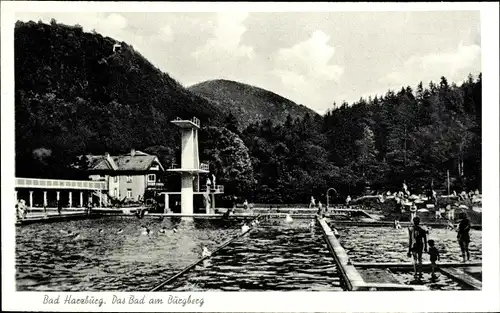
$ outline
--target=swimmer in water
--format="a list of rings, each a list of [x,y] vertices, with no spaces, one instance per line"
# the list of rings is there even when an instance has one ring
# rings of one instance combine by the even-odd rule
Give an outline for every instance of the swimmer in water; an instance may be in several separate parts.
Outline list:
[[[164,226],[163,228],[158,231],[158,232],[162,234],[166,234],[167,232],[167,230]]]
[[[177,232],[177,228],[175,226],[173,229],[173,233],[176,233]]]
[[[250,227],[245,224],[243,224],[242,229],[241,227],[242,233],[247,233],[245,232],[249,231]]]
[[[293,218],[288,214],[287,214],[285,219],[287,223],[288,222],[289,223],[293,222]]]
[[[120,228],[117,232],[117,234],[119,234],[123,233],[123,229]]]
[[[60,230],[61,233],[65,235],[65,237],[70,237],[75,235],[71,230],[67,231],[63,230]]]
[[[310,228],[314,228],[315,226],[315,221],[314,220],[310,222],[309,225]]]
[[[148,235],[148,237],[151,233],[151,230],[150,229],[146,227],[142,227],[142,233],[140,234],[144,235]]]
[[[203,248],[202,255],[204,257],[209,257],[211,256],[211,252],[204,246]]]
[[[100,229],[98,230],[99,234],[103,234],[104,232],[104,230],[102,229]]]

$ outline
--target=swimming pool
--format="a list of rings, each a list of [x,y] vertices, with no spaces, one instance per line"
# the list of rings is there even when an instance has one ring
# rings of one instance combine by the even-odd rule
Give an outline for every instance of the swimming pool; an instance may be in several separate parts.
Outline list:
[[[178,218],[143,218],[110,216],[94,219],[66,221],[18,226],[16,230],[16,283],[18,291],[149,291],[200,258],[203,246],[212,251],[229,239],[241,233],[241,221],[209,219],[182,220]],[[211,258],[201,263],[169,284],[162,287],[159,291],[290,291],[294,290],[325,291],[342,291],[344,287],[333,258],[330,253],[317,223],[311,228],[311,219],[295,219],[289,224],[282,218],[265,219],[247,235],[240,237]],[[411,262],[407,255],[407,229],[396,230],[388,227],[363,227],[339,225],[340,241],[353,262]],[[443,262],[460,261],[460,250],[456,241],[456,233],[445,229],[432,229],[430,235],[440,250]],[[438,280],[423,282],[432,289],[447,290],[461,290],[466,288],[441,274]],[[481,260],[481,231],[472,230],[471,259],[477,261]],[[413,284],[407,272],[389,272],[393,279],[402,284]],[[65,235],[60,231],[69,231],[80,234],[78,239]],[[141,234],[141,225],[151,229],[151,236]],[[167,230],[165,234],[159,232],[163,227]]]
[[[409,262],[412,260],[407,257],[408,245],[408,229],[403,227],[402,229],[396,229],[389,227],[369,227],[347,226],[340,225],[336,227],[341,235],[340,242],[347,252],[353,262]],[[435,229],[431,229],[427,239],[435,239],[435,244],[440,252],[442,262],[460,262],[462,259],[459,245],[456,238],[457,232],[443,228]],[[478,261],[482,260],[482,232],[478,230],[470,230],[471,241],[469,247],[471,256],[471,260]],[[428,260],[428,255],[424,253],[424,260]],[[335,223],[328,223],[331,225]]]
[[[237,234],[241,233],[241,221],[204,220],[184,221],[177,219],[166,218],[162,221],[156,218],[137,219],[132,217],[106,217],[97,219],[37,224],[16,227],[16,278],[18,291],[147,291],[180,271],[186,266],[201,258],[202,246],[212,250]],[[282,220],[271,219],[262,222],[259,226],[177,280],[174,286],[165,286],[166,289],[190,291],[201,290],[342,290],[335,266],[320,232],[316,227],[310,228],[311,220],[297,219],[288,224]],[[152,230],[151,236],[141,235],[141,225]],[[68,230],[74,234],[79,233],[79,239],[61,233]],[[167,230],[166,234],[158,233],[164,226]],[[176,226],[177,232],[171,231]]]
[[[340,242],[347,252],[353,263],[360,262],[376,263],[393,262],[405,263],[412,262],[412,259],[407,257],[408,245],[408,228],[397,229],[386,227],[373,227],[337,226],[340,236]],[[431,290],[472,290],[472,288],[439,272],[436,278],[432,278],[428,270],[424,271],[422,278],[416,280],[412,269],[406,271],[398,270],[367,268],[358,268],[358,270],[367,282],[377,282],[390,280],[392,282],[407,285],[425,285]],[[439,229],[431,229],[427,239],[433,239],[440,253],[441,260],[438,262],[462,262],[461,251],[456,239],[457,232],[441,228]],[[471,242],[469,248],[471,256],[471,261],[482,261],[482,232],[477,230],[470,230]],[[423,254],[423,263],[429,262],[429,255]],[[475,275],[475,278],[481,280],[481,275]]]
[[[103,217],[105,218],[48,223],[41,223],[16,227],[16,283],[18,291],[141,291],[148,290],[159,280],[168,278],[187,265],[200,258],[203,245],[211,250],[241,230],[238,222],[209,221],[205,220],[183,221],[179,219],[139,219],[132,217]],[[80,234],[79,240],[63,235],[60,230],[76,232]],[[151,236],[141,235],[141,225],[150,228],[152,232]],[[157,233],[164,226],[167,230],[166,234]],[[172,230],[176,226],[178,230],[175,234]],[[103,229],[104,233],[99,233],[99,229]],[[118,233],[121,228],[123,233]]]
[[[291,224],[278,220],[268,220],[261,223],[251,232],[246,236],[240,238],[221,253],[204,262],[169,286],[165,286],[165,290],[182,291],[256,291],[260,290],[273,291],[342,291],[341,281],[335,264],[317,224],[310,226],[311,220],[307,219],[297,219]]]

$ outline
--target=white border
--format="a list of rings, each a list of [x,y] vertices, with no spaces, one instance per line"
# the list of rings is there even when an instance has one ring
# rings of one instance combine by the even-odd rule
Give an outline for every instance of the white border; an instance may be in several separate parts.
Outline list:
[[[2,306],[2,310],[65,311],[215,311],[249,312],[270,311],[276,312],[297,311],[327,311],[331,312],[368,311],[401,312],[405,311],[446,312],[500,311],[498,297],[500,293],[499,258],[499,180],[498,169],[499,159],[498,114],[499,58],[498,3],[315,3],[177,3],[61,2],[9,2],[1,1],[1,28],[2,112],[2,168]],[[152,305],[131,306],[127,305],[108,305],[101,307],[90,305],[41,305],[44,293],[15,292],[14,271],[14,212],[14,196],[12,190],[14,174],[14,73],[13,42],[14,12],[28,11],[49,12],[75,11],[126,12],[204,12],[227,11],[268,12],[371,11],[408,11],[481,10],[483,82],[483,191],[484,196],[483,239],[483,290],[471,292],[403,292],[341,293],[306,292],[208,293],[189,293],[194,297],[204,297],[205,303],[201,309],[194,306]],[[111,292],[86,294],[110,299]],[[157,293],[163,297],[167,301],[167,294]],[[155,296],[147,293],[147,297]]]

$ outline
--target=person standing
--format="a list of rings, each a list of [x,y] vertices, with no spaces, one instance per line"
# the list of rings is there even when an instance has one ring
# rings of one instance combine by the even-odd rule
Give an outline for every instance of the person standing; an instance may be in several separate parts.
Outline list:
[[[471,225],[470,221],[467,216],[466,212],[462,212],[459,216],[460,216],[460,220],[457,231],[457,238],[462,254],[463,262],[469,261],[470,259],[469,245],[470,241],[470,233],[469,235]]]
[[[437,206],[437,194],[435,190],[432,190],[432,199],[435,206]]]
[[[413,221],[416,217],[417,212],[417,208],[414,202],[410,208],[410,209],[411,214],[410,221]]]
[[[313,196],[311,196],[310,205],[309,203],[309,208],[317,206],[316,205],[315,200]]]
[[[420,225],[420,218],[416,216],[413,220],[413,225],[408,228],[409,236],[409,244],[407,256],[409,257],[413,256],[413,261],[415,276],[422,275],[422,256],[423,252],[427,252],[427,232]]]
[[[206,182],[206,187],[208,192],[212,191],[211,190],[211,185],[212,183],[209,177],[207,177]]]

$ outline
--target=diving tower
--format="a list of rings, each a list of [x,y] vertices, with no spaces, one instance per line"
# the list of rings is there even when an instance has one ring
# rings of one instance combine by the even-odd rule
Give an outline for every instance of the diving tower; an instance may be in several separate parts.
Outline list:
[[[185,120],[177,118],[171,122],[180,128],[181,132],[181,164],[179,169],[173,166],[166,171],[180,173],[181,177],[181,214],[194,214],[193,201],[193,196],[196,194],[211,195],[211,206],[215,209],[214,194],[221,194],[225,192],[223,186],[216,186],[200,191],[199,174],[209,174],[209,165],[206,163],[201,163],[199,159],[198,138],[198,131],[200,128],[200,122],[198,118],[194,117],[190,120]],[[165,213],[169,208],[169,195],[174,194],[179,194],[179,192],[162,192],[165,196]]]

